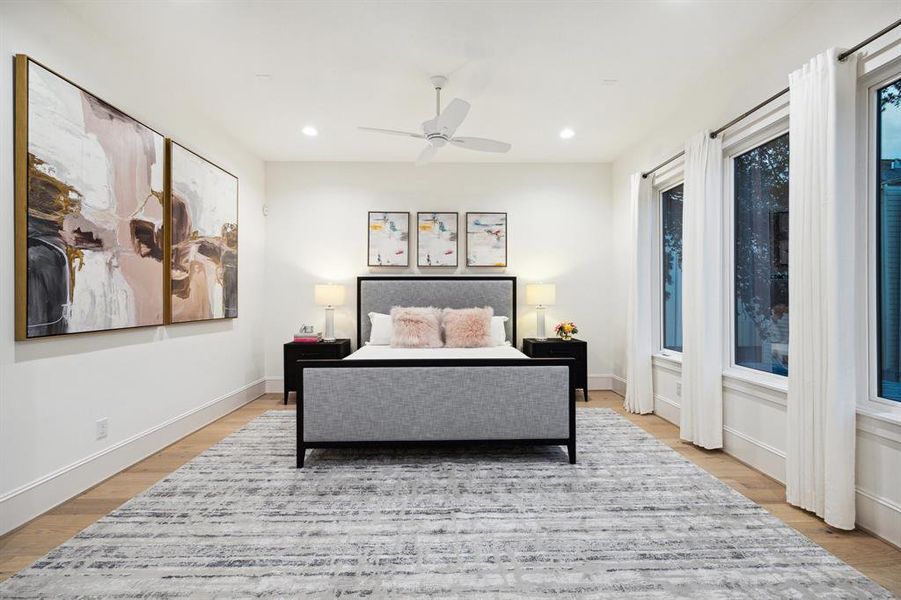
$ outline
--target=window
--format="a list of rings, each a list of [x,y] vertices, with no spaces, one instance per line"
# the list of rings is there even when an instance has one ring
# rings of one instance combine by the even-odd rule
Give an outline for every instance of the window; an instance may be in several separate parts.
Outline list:
[[[878,395],[883,398],[901,401],[901,80],[897,80],[877,91],[877,198],[877,295]]]
[[[784,375],[788,374],[789,343],[788,284],[788,232],[789,136],[785,134],[733,158],[735,231],[734,240],[735,364],[753,369]]]
[[[682,225],[683,203],[683,184],[664,191],[661,195],[662,213],[662,259],[663,319],[663,348],[682,352]]]

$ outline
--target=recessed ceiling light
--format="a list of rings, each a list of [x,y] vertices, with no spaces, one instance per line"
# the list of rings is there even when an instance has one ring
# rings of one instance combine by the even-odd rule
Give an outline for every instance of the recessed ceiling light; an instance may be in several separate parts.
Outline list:
[[[318,135],[318,131],[317,128],[311,125],[307,125],[302,128],[302,133],[309,137],[314,137]]]
[[[573,137],[574,137],[575,133],[571,128],[565,128],[560,131],[559,136],[563,139],[569,139]]]

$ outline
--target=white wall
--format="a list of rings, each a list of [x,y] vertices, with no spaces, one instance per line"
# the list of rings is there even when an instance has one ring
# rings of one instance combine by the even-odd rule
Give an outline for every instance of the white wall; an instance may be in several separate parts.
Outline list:
[[[166,73],[143,68],[140,57],[130,56],[89,30],[58,3],[25,3],[0,3],[0,87],[11,100],[12,78],[11,55],[25,52],[166,135],[172,136],[240,177],[240,317],[236,320],[74,336],[60,339],[13,342],[14,305],[13,176],[13,121],[9,101],[0,112],[0,327],[0,533],[7,531],[262,392],[264,367],[262,331],[264,164],[214,128],[205,125],[203,113],[180,105],[177,91],[166,87]],[[95,420],[109,418],[109,439],[95,442]]]
[[[617,315],[625,314],[629,237],[629,174],[652,166],[675,153],[691,135],[703,129],[714,129],[787,85],[787,74],[827,47],[850,47],[898,18],[898,2],[893,2],[817,3],[753,49],[736,55],[724,71],[704,74],[694,84],[698,92],[678,106],[668,107],[668,117],[649,138],[639,141],[614,162],[612,176],[614,204],[613,213],[613,244],[614,306],[607,326],[613,337],[613,370],[620,383],[624,374],[624,325]],[[757,381],[725,376],[724,381],[724,450],[780,481],[784,481],[786,437],[786,396],[784,390]],[[857,523],[896,544],[901,546],[901,481],[894,474],[901,472],[901,425],[862,414],[858,416]],[[681,364],[670,360],[654,358],[655,412],[676,424],[679,417]],[[878,43],[870,48],[875,63],[881,60]],[[731,131],[731,135],[741,135],[740,127]]]
[[[417,211],[459,211],[462,230],[466,211],[504,211],[508,213],[508,266],[506,270],[458,268],[458,272],[478,275],[496,271],[519,277],[518,337],[535,335],[535,308],[523,305],[525,283],[538,280],[557,284],[557,304],[547,309],[549,328],[557,320],[573,320],[581,327],[579,336],[589,341],[589,374],[594,377],[590,385],[596,388],[610,388],[610,347],[605,318],[609,308],[610,240],[609,166],[597,164],[434,164],[420,168],[405,163],[266,163],[268,219],[266,249],[266,290],[267,294],[266,373],[273,380],[270,390],[282,390],[282,346],[303,321],[324,325],[323,310],[313,304],[312,284],[333,281],[347,285],[348,304],[336,311],[336,335],[355,339],[355,277],[372,272],[407,274],[417,272],[415,267],[408,269],[367,269],[367,210],[411,211],[411,227]],[[422,272],[448,274],[454,270],[426,269]],[[415,264],[415,246],[410,261]],[[461,255],[466,243],[461,239]]]

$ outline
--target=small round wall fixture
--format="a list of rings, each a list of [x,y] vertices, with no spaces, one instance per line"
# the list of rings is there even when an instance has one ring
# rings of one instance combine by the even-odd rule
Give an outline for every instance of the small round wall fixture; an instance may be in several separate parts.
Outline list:
[[[562,129],[559,134],[559,136],[563,139],[570,139],[574,137],[575,133],[573,129],[567,127],[567,128]]]
[[[318,136],[318,129],[314,126],[310,125],[306,125],[301,130],[303,134],[309,137],[314,137]]]

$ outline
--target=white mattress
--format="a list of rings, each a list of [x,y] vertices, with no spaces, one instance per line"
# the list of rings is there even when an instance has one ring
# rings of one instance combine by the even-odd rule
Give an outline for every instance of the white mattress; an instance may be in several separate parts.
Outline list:
[[[388,359],[424,359],[447,358],[478,358],[482,359],[507,358],[528,358],[527,356],[512,346],[501,346],[478,348],[395,348],[383,345],[366,345],[344,358],[349,359],[381,360]]]

